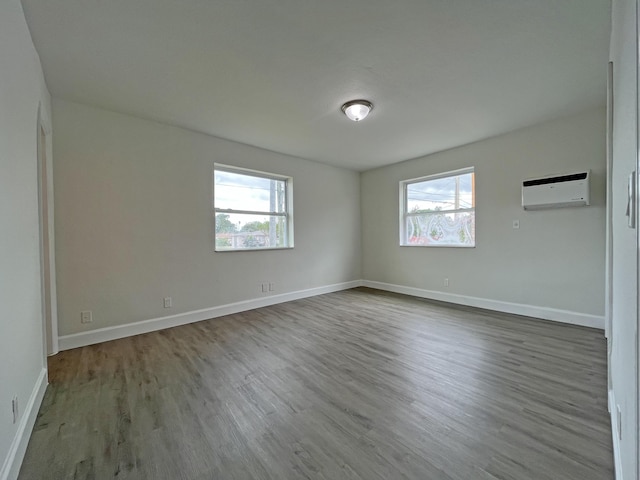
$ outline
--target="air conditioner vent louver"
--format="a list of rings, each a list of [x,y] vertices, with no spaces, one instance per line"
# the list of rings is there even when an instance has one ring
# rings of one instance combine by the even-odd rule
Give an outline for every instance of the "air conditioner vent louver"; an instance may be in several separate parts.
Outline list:
[[[588,172],[583,172],[574,174],[559,176],[543,178],[528,180],[523,182],[523,186],[527,187],[530,186],[541,185],[553,183],[558,183],[571,181],[576,180],[582,180],[587,179]]]
[[[586,171],[571,174],[552,176],[526,180],[522,182],[522,204],[525,210],[581,206],[585,206],[590,204],[589,192],[589,183],[590,171]]]

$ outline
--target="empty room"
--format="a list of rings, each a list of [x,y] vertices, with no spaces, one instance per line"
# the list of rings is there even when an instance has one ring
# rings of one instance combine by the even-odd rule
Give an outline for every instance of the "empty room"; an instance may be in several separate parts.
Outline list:
[[[4,310],[0,324],[0,480],[75,479],[205,480],[228,479],[639,480],[639,471],[639,167],[638,0],[403,0],[393,1],[189,0],[83,1],[1,0],[0,7],[0,297]]]

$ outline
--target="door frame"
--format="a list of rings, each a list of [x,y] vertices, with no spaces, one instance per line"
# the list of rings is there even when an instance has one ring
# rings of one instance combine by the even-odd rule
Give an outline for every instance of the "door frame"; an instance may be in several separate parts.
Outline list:
[[[611,359],[613,336],[613,246],[613,227],[612,222],[613,214],[612,210],[613,204],[612,172],[613,168],[613,130],[614,108],[613,75],[613,62],[608,62],[606,122],[606,238],[605,279],[605,336],[607,340],[607,361],[608,391],[612,390]],[[609,411],[611,411],[611,405],[609,405]]]
[[[37,123],[37,169],[39,232],[39,242],[41,274],[41,298],[44,366],[46,369],[46,356],[53,355],[59,352],[58,339],[57,300],[56,289],[55,260],[55,245],[53,179],[52,144],[51,137],[52,131],[50,119],[41,103],[38,108]]]
[[[638,209],[640,205],[640,195],[638,195],[638,188],[640,177],[640,32],[639,28],[640,24],[640,1],[635,0],[635,36],[634,41],[635,45],[636,89],[635,93],[636,99],[635,111],[636,129],[636,140],[635,191],[635,222],[636,228],[635,232],[636,236],[636,288],[640,288],[640,213]],[[636,356],[635,361],[636,390],[635,395],[636,425],[634,425],[635,429],[635,442],[636,456],[635,460],[636,468],[636,478],[640,478],[640,338],[639,334],[640,328],[640,290],[636,296],[636,308],[635,351]]]

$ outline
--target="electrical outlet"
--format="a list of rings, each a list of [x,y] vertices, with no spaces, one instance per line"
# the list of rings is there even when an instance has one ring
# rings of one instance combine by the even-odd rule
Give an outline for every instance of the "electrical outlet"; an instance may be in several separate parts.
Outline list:
[[[267,283],[262,283],[262,292],[264,293],[269,291],[269,284]]]
[[[269,292],[273,292],[275,290],[275,286],[273,282],[272,284],[271,281],[268,286],[268,288]]]
[[[512,226],[513,224],[513,229],[519,229],[520,227],[520,225],[519,220],[513,220]]]
[[[12,400],[12,408],[13,420],[13,424],[17,423],[19,416],[19,412],[18,397],[16,394]]]
[[[92,311],[82,311],[81,314],[81,323],[85,324],[87,323],[91,323],[92,321]]]
[[[164,308],[171,308],[172,306],[172,297],[164,297]]]
[[[449,278],[444,278],[444,282],[443,283],[444,287],[449,287]]]

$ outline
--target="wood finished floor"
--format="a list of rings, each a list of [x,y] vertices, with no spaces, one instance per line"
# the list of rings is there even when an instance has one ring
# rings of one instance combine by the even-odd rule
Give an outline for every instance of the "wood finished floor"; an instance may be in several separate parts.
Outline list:
[[[594,480],[613,479],[611,436],[606,398],[605,340],[601,331],[432,302],[362,288],[300,300],[176,328],[63,352],[49,360],[50,381],[20,473],[20,479],[189,479],[325,479]]]

